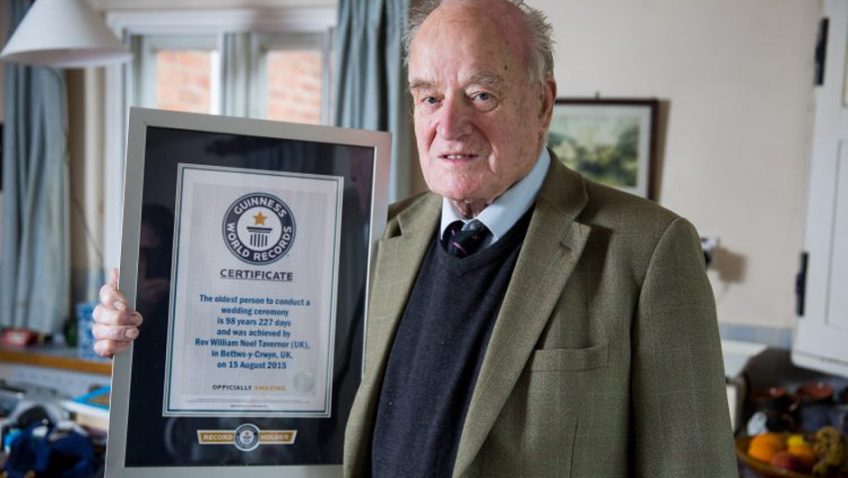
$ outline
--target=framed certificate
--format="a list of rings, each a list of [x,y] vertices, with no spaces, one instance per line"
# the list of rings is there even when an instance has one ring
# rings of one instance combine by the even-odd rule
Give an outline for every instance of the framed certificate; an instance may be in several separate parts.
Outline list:
[[[257,477],[320,477],[341,475],[344,428],[362,372],[366,293],[373,246],[385,226],[390,137],[384,133],[132,108],[129,123],[120,288],[145,320],[130,352],[115,357],[106,477],[229,477],[236,473]]]

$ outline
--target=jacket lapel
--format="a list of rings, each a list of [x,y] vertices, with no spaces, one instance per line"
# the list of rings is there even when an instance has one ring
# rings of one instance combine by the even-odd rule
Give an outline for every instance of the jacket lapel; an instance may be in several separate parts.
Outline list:
[[[552,164],[538,197],[527,233],[492,333],[467,413],[458,449],[453,476],[461,476],[472,463],[519,378],[565,286],[579,259],[591,228],[574,220],[588,201],[582,177],[561,165],[556,158],[552,156]]]
[[[380,272],[372,275],[373,282],[370,287],[369,309],[367,313],[365,372],[350,414],[345,440],[345,476],[363,476],[367,472],[370,455],[373,424],[386,363],[396,330],[423,259],[439,220],[441,207],[441,197],[430,193],[397,216],[397,228],[387,230],[386,236],[378,242],[375,270]]]
[[[367,369],[375,371],[375,366],[381,370],[389,352],[394,334],[415,281],[420,266],[438,223],[441,206],[441,199],[434,195],[427,195],[423,200],[398,216],[399,234],[382,239],[378,245],[376,268],[380,273],[374,275],[375,281],[370,290],[375,295],[371,298],[366,327],[370,332],[367,336],[369,354],[366,358]]]

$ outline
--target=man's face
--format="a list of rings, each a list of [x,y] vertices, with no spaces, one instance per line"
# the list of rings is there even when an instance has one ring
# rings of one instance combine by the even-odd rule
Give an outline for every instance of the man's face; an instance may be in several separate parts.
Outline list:
[[[415,130],[422,171],[430,190],[451,200],[456,204],[475,204],[474,211],[478,212],[528,173],[537,159],[542,140],[549,123],[551,106],[556,85],[551,78],[543,84],[530,82],[524,57],[526,45],[512,6],[500,1],[464,1],[444,3],[424,21],[411,46],[409,62],[410,89],[413,97]]]

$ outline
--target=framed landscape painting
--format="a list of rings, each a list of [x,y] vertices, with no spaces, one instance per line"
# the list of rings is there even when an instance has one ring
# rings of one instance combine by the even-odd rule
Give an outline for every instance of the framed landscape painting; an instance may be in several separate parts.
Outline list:
[[[593,180],[645,198],[655,199],[653,172],[655,160],[658,101],[654,99],[590,99],[564,98],[556,100],[547,141],[548,146],[558,159],[570,168]]]

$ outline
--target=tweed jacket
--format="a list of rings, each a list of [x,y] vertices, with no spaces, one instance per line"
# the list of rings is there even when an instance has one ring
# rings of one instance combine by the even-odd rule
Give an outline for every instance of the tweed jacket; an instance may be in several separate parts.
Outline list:
[[[465,419],[453,473],[454,477],[570,477],[721,478],[737,477],[714,301],[705,271],[697,233],[686,220],[650,202],[583,179],[554,159],[536,201],[527,233],[494,326]],[[344,475],[357,478],[369,476],[373,425],[386,362],[396,330],[428,245],[434,239],[440,216],[441,198],[429,192],[392,207],[386,231],[378,246],[367,321],[365,371],[346,429]]]

